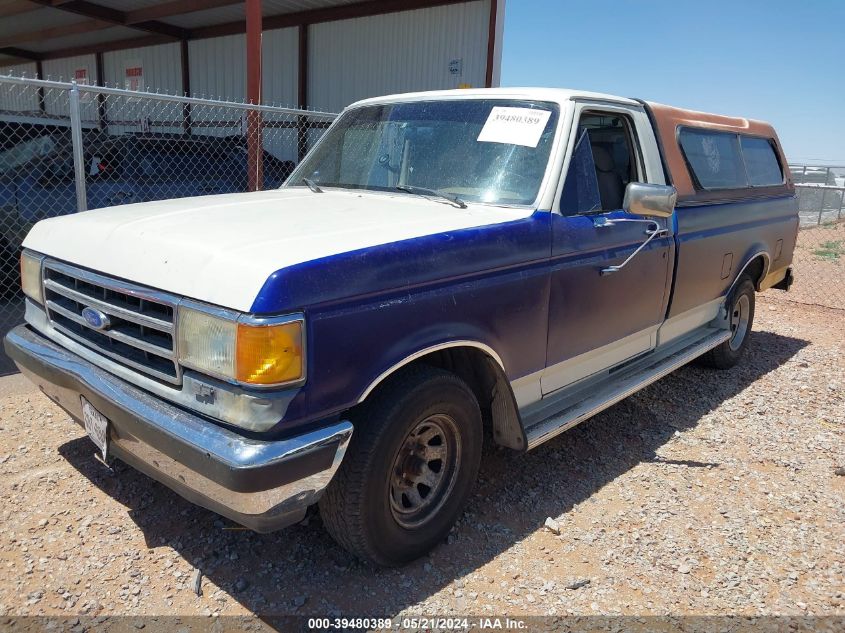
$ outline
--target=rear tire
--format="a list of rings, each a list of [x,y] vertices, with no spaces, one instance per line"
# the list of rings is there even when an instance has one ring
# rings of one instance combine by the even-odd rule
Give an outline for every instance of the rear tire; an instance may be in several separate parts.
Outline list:
[[[699,364],[721,370],[729,369],[737,364],[743,355],[748,344],[752,328],[755,310],[755,286],[750,276],[744,274],[738,281],[734,290],[728,300],[728,317],[732,334],[731,338],[700,357]]]
[[[470,388],[458,376],[437,368],[420,366],[403,372],[392,379],[375,394],[373,400],[355,410],[351,416],[355,430],[344,460],[319,503],[320,512],[327,529],[336,541],[356,556],[382,566],[402,565],[423,555],[443,540],[462,511],[477,476],[482,448],[482,419],[478,404]]]

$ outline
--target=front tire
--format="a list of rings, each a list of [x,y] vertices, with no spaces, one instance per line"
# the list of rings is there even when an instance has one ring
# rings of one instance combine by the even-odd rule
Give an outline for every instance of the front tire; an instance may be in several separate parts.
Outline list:
[[[721,370],[729,369],[738,363],[745,351],[750,337],[755,311],[755,286],[750,276],[742,275],[728,301],[728,318],[731,331],[731,338],[703,355],[700,359],[702,365]]]
[[[462,511],[477,476],[481,455],[483,431],[479,406],[470,388],[456,375],[433,367],[419,366],[397,375],[378,391],[374,398],[351,415],[355,430],[343,463],[318,504],[326,528],[335,540],[356,556],[382,566],[402,565],[423,555],[443,540]]]

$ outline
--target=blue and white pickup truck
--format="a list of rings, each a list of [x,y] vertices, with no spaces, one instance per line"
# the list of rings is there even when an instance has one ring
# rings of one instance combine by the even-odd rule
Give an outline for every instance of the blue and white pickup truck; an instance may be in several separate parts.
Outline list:
[[[119,458],[199,504],[258,531],[269,531],[301,520],[308,507],[318,503],[326,528],[349,551],[382,565],[404,564],[438,544],[460,514],[477,474],[486,427],[497,444],[526,452],[696,358],[720,370],[738,363],[749,340],[757,291],[789,287],[798,220],[795,193],[777,136],[767,123],[699,113],[603,94],[551,89],[500,89],[409,94],[361,101],[347,108],[279,190],[126,205],[38,222],[25,240],[21,267],[27,322],[7,335],[4,349],[43,392],[85,427],[104,459]]]

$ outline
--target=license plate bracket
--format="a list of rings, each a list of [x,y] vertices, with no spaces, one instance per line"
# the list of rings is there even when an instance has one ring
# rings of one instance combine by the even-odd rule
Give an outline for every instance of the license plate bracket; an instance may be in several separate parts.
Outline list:
[[[81,400],[84,427],[89,437],[102,453],[103,461],[107,461],[108,455],[108,434],[110,422],[107,417],[98,411],[84,396],[80,396]]]

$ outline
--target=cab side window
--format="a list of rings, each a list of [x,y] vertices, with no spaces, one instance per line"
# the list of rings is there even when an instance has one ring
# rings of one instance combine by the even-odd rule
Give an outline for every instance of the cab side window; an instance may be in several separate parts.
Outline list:
[[[565,215],[604,212],[621,209],[627,184],[640,180],[632,124],[628,118],[621,114],[587,111],[582,114],[579,120],[577,141],[570,163],[561,201],[561,212]]]

